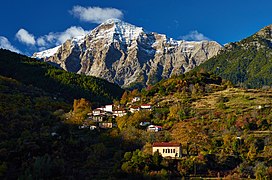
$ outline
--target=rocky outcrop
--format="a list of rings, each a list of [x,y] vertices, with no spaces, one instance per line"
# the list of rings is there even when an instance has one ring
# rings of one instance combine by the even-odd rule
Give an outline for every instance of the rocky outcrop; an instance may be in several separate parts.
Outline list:
[[[216,41],[202,41],[198,42],[180,41],[176,41],[163,35],[152,32],[145,32],[143,28],[132,25],[119,20],[108,20],[93,30],[84,37],[71,39],[67,41],[59,47],[54,49],[53,53],[47,50],[49,56],[44,52],[35,53],[33,57],[42,58],[44,61],[53,63],[68,71],[99,77],[118,84],[123,87],[128,87],[137,83],[143,86],[154,83],[164,78],[168,78],[173,75],[181,74],[189,71],[217,54],[222,47]]]

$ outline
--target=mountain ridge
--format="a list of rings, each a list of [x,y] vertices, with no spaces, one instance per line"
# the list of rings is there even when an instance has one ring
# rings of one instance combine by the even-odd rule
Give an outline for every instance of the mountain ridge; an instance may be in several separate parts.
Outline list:
[[[32,57],[41,58],[47,62],[51,62],[67,71],[71,71],[77,73],[99,77],[118,84],[123,87],[128,87],[137,85],[144,86],[155,83],[163,79],[168,78],[173,75],[177,75],[187,72],[215,55],[223,47],[214,41],[204,41],[194,42],[181,40],[177,41],[164,35],[153,32],[147,32],[141,27],[137,27],[128,23],[115,19],[110,19],[94,29],[83,38],[68,40],[49,56],[42,56],[44,52],[36,53]]]
[[[103,79],[95,77],[81,75],[65,71],[54,67],[47,63],[42,62],[28,57],[5,50],[0,49],[0,75],[12,78],[26,85],[30,85],[38,88],[43,90],[48,93],[53,94],[54,97],[64,98],[66,101],[70,102],[74,100],[74,99],[85,98],[94,103],[102,103],[100,104],[111,103],[114,99],[118,99],[122,95],[123,91],[118,85],[109,82]]]
[[[197,71],[202,68],[207,71],[212,72],[220,76],[225,79],[232,81],[233,84],[244,87],[251,88],[260,88],[264,86],[272,86],[272,78],[271,74],[272,70],[272,63],[271,65],[272,57],[272,24],[261,29],[257,32],[250,36],[245,38],[238,42],[233,42],[226,45],[224,50],[220,51],[220,53],[199,66],[193,71]]]

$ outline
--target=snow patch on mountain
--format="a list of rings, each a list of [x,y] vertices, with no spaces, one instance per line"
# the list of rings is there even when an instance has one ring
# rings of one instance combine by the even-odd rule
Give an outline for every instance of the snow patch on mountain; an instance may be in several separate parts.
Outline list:
[[[109,44],[115,41],[124,42],[122,43],[130,44],[132,41],[137,39],[141,33],[145,32],[144,31],[142,27],[137,27],[128,23],[122,21],[118,19],[109,19],[100,25],[90,32],[90,34],[94,34],[94,31],[95,33],[96,39],[105,38],[110,39]],[[100,31],[101,27],[105,26],[109,26],[110,24],[112,27],[103,31]]]
[[[34,53],[32,57],[40,59],[53,56],[55,53],[56,55],[56,53],[61,46],[60,44],[59,46],[57,46],[53,48],[46,50],[40,52]]]
[[[139,83],[143,85],[153,84],[162,79],[175,75],[185,73],[217,54],[221,48],[221,45],[213,41],[202,41],[198,42],[181,40],[178,41],[168,37],[166,35],[153,32],[147,32],[141,27],[135,26],[117,19],[110,19],[101,24],[84,36],[75,37],[65,42],[61,46],[34,54],[33,57],[42,59],[46,62],[53,62],[65,70],[78,73],[99,77],[118,84],[123,87],[128,87],[132,84]]]

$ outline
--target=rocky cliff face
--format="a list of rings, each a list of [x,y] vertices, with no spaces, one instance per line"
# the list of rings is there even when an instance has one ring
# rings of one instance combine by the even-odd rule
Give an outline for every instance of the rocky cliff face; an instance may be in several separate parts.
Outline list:
[[[217,54],[222,47],[216,41],[202,41],[198,42],[180,41],[176,41],[163,35],[152,32],[146,32],[141,28],[115,19],[111,19],[100,25],[84,37],[80,37],[69,40],[60,46],[53,49],[33,54],[33,57],[40,58],[47,62],[53,63],[68,71],[99,77],[118,84],[123,87],[128,87],[138,83],[144,86],[150,84],[152,84],[164,78],[184,73],[192,69]]]

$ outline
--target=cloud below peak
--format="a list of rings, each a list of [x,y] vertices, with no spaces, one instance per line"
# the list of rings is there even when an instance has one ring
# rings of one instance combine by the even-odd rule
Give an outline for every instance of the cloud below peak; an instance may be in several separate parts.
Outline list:
[[[210,40],[209,38],[205,36],[201,33],[197,32],[199,31],[193,30],[195,31],[190,31],[189,34],[179,37],[183,40],[194,41]]]
[[[38,46],[42,46],[47,48],[47,47],[59,45],[63,43],[67,40],[76,37],[85,36],[88,32],[89,31],[85,31],[82,27],[71,26],[71,27],[67,29],[63,32],[51,32],[47,35],[42,36],[37,39],[37,44]]]
[[[30,34],[29,32],[24,29],[20,29],[16,34],[17,35],[15,35],[18,40],[23,43],[27,45],[35,45],[36,42],[35,39],[34,35]]]
[[[74,6],[72,10],[70,12],[72,15],[78,18],[82,21],[93,23],[101,23],[107,20],[112,18],[121,19],[123,18],[123,12],[117,9],[113,8],[106,8],[94,7],[90,7]]]

